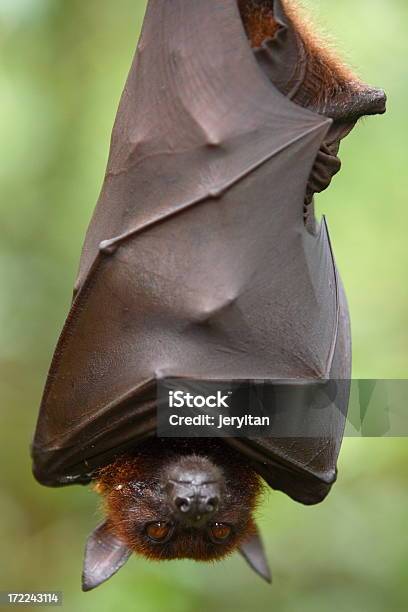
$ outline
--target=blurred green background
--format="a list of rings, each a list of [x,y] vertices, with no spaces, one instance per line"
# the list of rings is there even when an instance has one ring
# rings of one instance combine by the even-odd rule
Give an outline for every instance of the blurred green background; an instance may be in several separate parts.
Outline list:
[[[40,487],[31,477],[28,449],[50,358],[69,303],[84,233],[97,198],[106,165],[110,133],[120,95],[134,51],[145,6],[143,0],[0,0],[0,112],[2,131],[0,174],[1,185],[0,414],[0,589],[63,590],[67,610],[203,611],[210,609],[233,610],[325,611],[350,612],[405,611],[408,607],[407,465],[408,443],[403,439],[346,439],[341,453],[339,481],[325,504],[306,509],[277,492],[268,493],[259,514],[274,575],[274,587],[268,587],[248,571],[238,556],[212,567],[177,561],[163,566],[133,559],[114,579],[93,593],[81,594],[80,577],[84,540],[99,518],[95,495],[82,487],[54,490]],[[309,0],[308,4],[323,29],[330,32],[344,56],[366,81],[385,88],[390,98],[387,116],[364,120],[342,146],[343,169],[328,192],[319,197],[319,209],[327,215],[336,254],[350,302],[354,345],[354,376],[372,378],[406,378],[408,371],[407,206],[408,178],[406,149],[408,84],[408,3],[404,0],[341,0]]]

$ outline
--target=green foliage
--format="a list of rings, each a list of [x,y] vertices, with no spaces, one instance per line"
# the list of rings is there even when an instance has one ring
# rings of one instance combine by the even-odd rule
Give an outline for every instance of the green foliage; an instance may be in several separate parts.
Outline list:
[[[259,581],[237,556],[219,565],[203,567],[188,561],[156,566],[134,558],[111,582],[86,596],[79,591],[83,544],[87,534],[98,520],[95,496],[85,488],[43,489],[31,477],[28,450],[49,360],[68,307],[83,236],[98,195],[106,163],[110,133],[120,95],[138,35],[144,9],[143,1],[71,0],[0,0],[1,45],[0,104],[3,127],[0,173],[2,197],[0,203],[1,230],[0,257],[2,288],[0,303],[0,420],[2,465],[0,491],[0,589],[63,589],[67,610],[107,610],[175,611],[275,609],[284,612],[324,612],[331,610],[354,612],[406,610],[408,553],[405,537],[408,494],[406,485],[408,449],[405,439],[347,439],[342,450],[339,482],[326,503],[314,508],[303,508],[279,493],[269,492],[260,511],[260,523],[265,536],[276,583],[270,588]],[[408,4],[403,0],[367,0],[334,2],[308,0],[325,29],[335,35],[349,60],[368,82],[384,87],[389,95],[389,111],[386,117],[366,119],[342,145],[343,170],[328,192],[319,197],[319,209],[326,214],[351,307],[354,347],[354,376],[359,377],[397,378],[407,376],[408,307],[406,227],[408,222],[406,152],[408,82],[406,76]]]

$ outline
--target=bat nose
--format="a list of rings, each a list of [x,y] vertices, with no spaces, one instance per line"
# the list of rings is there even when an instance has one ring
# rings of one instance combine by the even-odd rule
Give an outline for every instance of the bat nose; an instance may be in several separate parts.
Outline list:
[[[219,496],[214,493],[212,495],[206,494],[201,494],[198,490],[188,497],[184,496],[176,496],[174,500],[174,505],[178,512],[182,514],[198,515],[202,515],[214,513],[218,509],[219,503]]]
[[[166,473],[166,483],[165,488],[168,501],[174,514],[181,523],[187,526],[199,527],[205,524],[218,509],[220,505],[224,488],[224,479],[222,473],[218,467],[206,458],[193,455],[180,458],[170,465]]]
[[[220,502],[219,489],[217,483],[206,483],[198,487],[188,483],[176,483],[172,497],[172,502],[173,508],[180,521],[187,524],[200,525],[208,521],[211,516],[217,511]]]
[[[190,480],[175,480],[171,481],[170,500],[173,510],[181,522],[192,525],[200,525],[208,521],[211,516],[217,511],[220,503],[220,485],[218,481],[209,481],[204,474],[197,474]]]

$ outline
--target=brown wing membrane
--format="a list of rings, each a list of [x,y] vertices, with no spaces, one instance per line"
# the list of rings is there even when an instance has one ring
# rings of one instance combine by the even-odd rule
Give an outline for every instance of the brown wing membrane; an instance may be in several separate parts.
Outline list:
[[[347,313],[324,222],[313,236],[303,225],[303,207],[308,177],[331,121],[298,106],[282,95],[260,70],[246,37],[236,0],[157,0],[149,3],[140,42],[118,111],[106,177],[86,238],[72,307],[57,347],[46,386],[33,446],[34,472],[39,481],[50,486],[88,481],[93,471],[155,431],[155,382],[166,376],[206,380],[283,379],[347,377],[349,373],[349,338]],[[323,439],[297,440],[229,440],[248,455],[269,484],[308,504],[322,500],[335,477],[335,467],[344,425],[344,415],[330,417]]]

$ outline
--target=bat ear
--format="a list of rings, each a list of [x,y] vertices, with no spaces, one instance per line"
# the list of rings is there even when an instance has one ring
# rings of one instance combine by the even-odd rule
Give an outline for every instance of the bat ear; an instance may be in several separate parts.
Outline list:
[[[89,537],[86,544],[84,564],[82,576],[82,591],[89,591],[93,589],[110,578],[114,574],[124,565],[130,556],[132,551],[122,542],[113,535],[110,531],[106,521],[93,531]]]
[[[241,554],[247,562],[250,567],[261,577],[269,583],[273,582],[269,566],[265,553],[262,541],[257,528],[256,531],[247,539],[242,543],[239,550]]]

